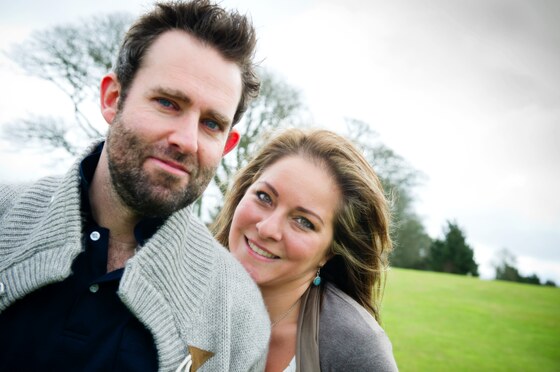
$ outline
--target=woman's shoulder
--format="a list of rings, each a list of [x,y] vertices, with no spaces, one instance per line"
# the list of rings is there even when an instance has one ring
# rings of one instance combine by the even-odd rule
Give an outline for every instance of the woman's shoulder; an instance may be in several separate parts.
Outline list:
[[[352,319],[354,321],[349,326],[355,325],[361,328],[365,325],[376,333],[381,332],[385,333],[373,316],[355,300],[332,283],[327,283],[325,287],[322,305],[321,317],[326,316],[331,316],[336,319],[341,319],[340,325],[344,326],[346,325],[342,320],[342,318],[346,320]]]
[[[319,331],[319,347],[322,370],[367,370],[396,371],[397,367],[393,355],[391,342],[385,332],[372,315],[352,298],[332,284],[327,283],[322,301]]]

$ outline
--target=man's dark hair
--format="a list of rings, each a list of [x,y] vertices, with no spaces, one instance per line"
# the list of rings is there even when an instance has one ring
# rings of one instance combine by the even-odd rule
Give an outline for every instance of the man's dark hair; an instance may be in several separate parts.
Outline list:
[[[256,43],[256,34],[251,22],[247,17],[235,11],[228,11],[207,0],[196,0],[187,2],[178,1],[157,3],[152,11],[143,15],[131,26],[122,43],[114,70],[121,85],[121,99],[119,103],[121,108],[124,103],[129,89],[147,51],[157,37],[167,31],[174,30],[182,30],[206,44],[215,48],[226,60],[236,63],[241,70],[242,86],[241,97],[233,119],[233,124],[237,123],[245,112],[250,101],[258,95],[260,81],[256,74],[253,60]]]

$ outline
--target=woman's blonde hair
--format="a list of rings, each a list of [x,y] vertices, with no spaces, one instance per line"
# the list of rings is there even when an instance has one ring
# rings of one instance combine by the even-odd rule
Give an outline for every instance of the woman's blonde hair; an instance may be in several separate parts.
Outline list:
[[[368,310],[379,321],[379,307],[383,291],[385,274],[388,264],[388,255],[392,248],[392,244],[389,232],[390,226],[390,209],[380,181],[373,169],[361,153],[350,141],[331,131],[318,129],[306,131],[297,129],[288,129],[268,141],[244,168],[237,173],[226,195],[224,205],[211,227],[218,241],[228,248],[229,232],[235,210],[246,191],[260,176],[269,167],[281,159],[290,156],[301,156],[324,168],[333,177],[339,188],[341,195],[340,205],[336,206],[333,230],[334,234],[329,252],[332,257],[321,269],[321,276],[324,280],[332,282]]]

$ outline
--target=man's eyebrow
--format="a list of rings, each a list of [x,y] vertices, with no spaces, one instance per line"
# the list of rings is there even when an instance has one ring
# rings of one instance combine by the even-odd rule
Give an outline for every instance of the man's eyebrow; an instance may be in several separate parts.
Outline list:
[[[150,94],[154,94],[166,96],[185,103],[190,103],[191,99],[181,91],[179,90],[168,88],[158,87],[156,87],[150,90]]]
[[[151,95],[160,95],[165,96],[184,103],[185,104],[191,104],[191,99],[185,94],[182,91],[170,88],[156,87],[150,90]],[[222,124],[226,127],[230,126],[232,122],[232,118],[228,118],[228,117],[215,110],[208,110],[205,114],[211,117]]]
[[[208,111],[207,112],[207,116],[208,115],[226,127],[226,128],[223,129],[226,129],[231,126],[232,120],[224,115],[214,110],[210,110]]]
[[[299,206],[295,209],[297,210],[307,214],[313,215],[315,217],[324,225],[324,222],[320,216],[314,212],[306,208]],[[279,195],[278,191],[269,183],[266,181],[261,181],[261,183],[265,184],[271,191],[277,198]]]

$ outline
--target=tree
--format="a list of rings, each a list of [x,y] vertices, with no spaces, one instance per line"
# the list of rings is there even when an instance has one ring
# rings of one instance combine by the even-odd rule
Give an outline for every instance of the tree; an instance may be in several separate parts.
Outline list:
[[[432,240],[430,236],[426,233],[422,222],[416,214],[409,215],[401,213],[402,214],[396,214],[396,218],[394,232],[395,247],[390,257],[391,264],[396,267],[419,269],[423,270],[427,269],[426,262]]]
[[[353,119],[347,119],[347,137],[361,148],[367,160],[373,167],[380,178],[388,197],[391,201],[393,218],[392,235],[395,246],[390,258],[391,264],[396,267],[424,269],[427,254],[432,240],[427,233],[420,218],[414,210],[413,200],[414,202],[413,190],[425,175],[416,170],[403,158],[381,142],[377,133],[365,122]]]
[[[447,225],[444,229],[444,237],[442,240],[438,239],[434,240],[430,248],[429,259],[429,269],[434,271],[461,274],[469,274],[474,276],[478,276],[478,266],[474,259],[474,253],[471,247],[466,243],[466,239],[464,234],[457,224],[453,222],[447,221]]]
[[[20,119],[4,126],[3,136],[11,142],[29,146],[39,146],[46,149],[64,148],[71,156],[79,154],[85,141],[103,136],[101,130],[92,123],[86,113],[87,106],[98,99],[98,85],[101,78],[111,68],[123,36],[132,19],[131,15],[124,13],[114,13],[85,19],[78,25],[68,25],[56,26],[50,29],[35,32],[24,42],[14,47],[8,55],[14,61],[28,74],[52,82],[71,101],[73,112],[73,123],[60,118],[37,116]]]
[[[521,278],[521,282],[524,283],[538,285],[542,284],[541,283],[540,278],[535,274],[531,274],[533,275],[526,276],[522,276]]]
[[[512,281],[519,282],[521,276],[518,271],[516,267],[516,258],[508,249],[504,248],[497,253],[497,261],[493,265],[495,269],[495,279],[498,280]]]
[[[518,271],[516,263],[516,257],[508,250],[504,248],[497,253],[497,262],[494,262],[495,272],[495,279],[500,280],[517,282],[531,284],[541,285],[541,279],[535,274],[524,276]],[[550,285],[555,286],[555,282],[548,281],[542,284],[545,285]]]

